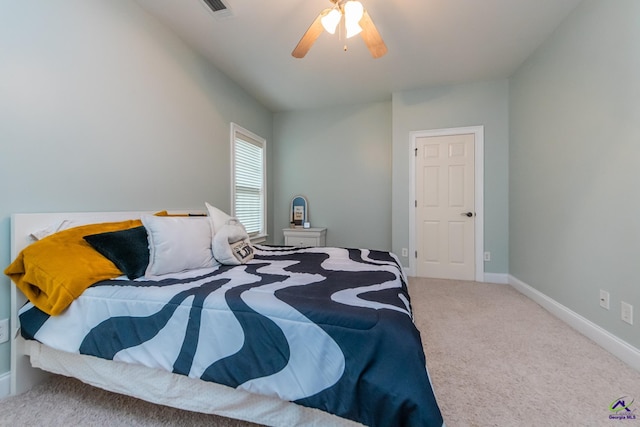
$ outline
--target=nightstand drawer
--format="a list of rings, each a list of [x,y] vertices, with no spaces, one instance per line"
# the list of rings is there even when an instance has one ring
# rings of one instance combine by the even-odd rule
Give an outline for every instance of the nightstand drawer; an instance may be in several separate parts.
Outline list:
[[[325,246],[326,232],[326,228],[308,228],[310,229],[297,228],[293,229],[289,228],[287,229],[283,229],[284,241],[285,246],[306,247]]]
[[[285,240],[285,245],[289,246],[304,247],[309,247],[318,246],[318,239],[314,237],[286,237]]]

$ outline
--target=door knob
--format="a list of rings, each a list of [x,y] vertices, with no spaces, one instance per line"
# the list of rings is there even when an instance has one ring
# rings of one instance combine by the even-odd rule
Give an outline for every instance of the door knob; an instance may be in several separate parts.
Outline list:
[[[461,213],[461,215],[468,217],[473,217],[474,214],[471,212],[467,212],[465,213]]]

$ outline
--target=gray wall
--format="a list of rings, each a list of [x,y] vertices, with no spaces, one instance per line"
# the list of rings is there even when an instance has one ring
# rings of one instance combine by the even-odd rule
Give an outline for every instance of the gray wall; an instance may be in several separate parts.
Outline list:
[[[510,87],[510,148],[509,229],[510,271],[512,275],[640,349],[640,280],[637,272],[640,261],[640,200],[638,196],[640,161],[640,5],[637,0],[587,0],[576,9],[556,32],[514,75]],[[631,326],[620,320],[620,300],[633,304],[636,311],[635,325]],[[610,291],[611,311],[599,307],[599,289]]]
[[[484,179],[484,251],[491,251],[492,261],[485,263],[485,272],[506,274],[508,270],[508,143],[508,80],[500,80],[394,93],[393,97],[393,192],[392,205],[393,209],[392,230],[393,241],[392,248],[396,254],[401,254],[401,248],[409,248],[409,236],[410,132],[414,131],[484,125],[485,172]],[[403,257],[402,261],[405,266],[409,265],[409,258]]]
[[[276,114],[274,120],[274,168],[272,172],[274,187],[274,242],[283,243],[282,228],[288,227],[290,202],[293,195],[302,194],[308,199],[311,225],[327,227],[327,244],[331,246],[358,247],[385,250],[391,250],[391,102],[374,103],[281,113]]]
[[[127,210],[149,210],[169,208],[203,208],[205,200],[227,211],[230,207],[229,124],[232,120],[272,142],[272,114],[130,1],[100,1],[68,0],[63,2],[31,2],[23,1],[3,2],[0,17],[0,198],[0,266],[9,265],[10,215],[17,212]],[[10,311],[10,285],[7,277],[0,274],[0,318],[8,318]],[[0,345],[0,373],[9,371],[9,347],[8,343]]]

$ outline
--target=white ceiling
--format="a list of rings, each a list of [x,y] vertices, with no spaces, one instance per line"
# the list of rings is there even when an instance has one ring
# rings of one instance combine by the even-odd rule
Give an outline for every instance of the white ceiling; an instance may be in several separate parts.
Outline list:
[[[377,27],[389,50],[383,58],[373,60],[360,36],[347,40],[348,50],[343,51],[344,41],[325,32],[320,36],[304,59],[293,58],[290,53],[319,12],[332,5],[329,0],[223,0],[231,12],[226,18],[216,17],[201,0],[136,0],[142,7],[169,27],[185,41],[208,58],[214,65],[274,112],[385,100],[389,100],[393,92],[440,85],[509,77],[538,46],[546,39],[581,0],[361,0]]]

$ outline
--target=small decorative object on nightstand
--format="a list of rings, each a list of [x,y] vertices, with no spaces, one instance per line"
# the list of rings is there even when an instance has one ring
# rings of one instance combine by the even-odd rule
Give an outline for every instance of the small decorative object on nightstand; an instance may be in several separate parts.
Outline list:
[[[285,247],[286,246],[304,247],[325,246],[326,242],[326,236],[327,228],[294,228],[296,229],[287,228],[283,229]]]
[[[293,198],[291,202],[290,221],[296,227],[303,227],[304,223],[309,221],[308,208],[308,203],[305,197],[300,195],[298,195]]]

